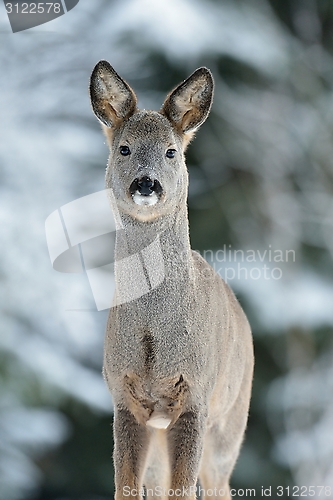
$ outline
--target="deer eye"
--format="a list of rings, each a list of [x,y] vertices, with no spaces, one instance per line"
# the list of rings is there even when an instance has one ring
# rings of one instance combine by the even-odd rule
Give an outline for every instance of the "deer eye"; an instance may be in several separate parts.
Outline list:
[[[176,151],[175,149],[168,149],[166,152],[166,157],[169,158],[174,158]]]
[[[130,148],[127,146],[120,146],[120,154],[124,156],[127,156],[131,154]]]

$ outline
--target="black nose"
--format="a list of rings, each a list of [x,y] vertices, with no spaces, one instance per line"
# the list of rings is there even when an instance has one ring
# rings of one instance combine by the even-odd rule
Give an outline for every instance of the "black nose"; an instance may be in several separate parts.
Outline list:
[[[161,185],[160,184],[156,179],[154,180],[147,176],[143,176],[142,178],[138,179],[136,178],[132,183],[130,187],[130,193],[133,194],[137,191],[142,195],[144,196],[148,196],[155,192],[158,194],[162,191]]]
[[[144,176],[137,181],[139,193],[146,196],[150,195],[153,191],[154,183],[148,176]]]

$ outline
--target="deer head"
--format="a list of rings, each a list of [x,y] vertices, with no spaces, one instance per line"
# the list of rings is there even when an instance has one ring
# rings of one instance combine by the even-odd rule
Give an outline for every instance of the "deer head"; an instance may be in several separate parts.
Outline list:
[[[127,215],[139,221],[150,221],[165,215],[174,213],[178,208],[186,206],[188,178],[184,155],[185,150],[195,132],[206,119],[209,113],[212,101],[214,83],[210,71],[205,68],[199,68],[195,72],[168,95],[160,111],[137,110],[137,98],[130,86],[119,76],[107,61],[100,61],[95,67],[91,75],[90,92],[93,111],[101,123],[109,145],[110,153],[106,175],[106,188],[112,188],[119,212]]]

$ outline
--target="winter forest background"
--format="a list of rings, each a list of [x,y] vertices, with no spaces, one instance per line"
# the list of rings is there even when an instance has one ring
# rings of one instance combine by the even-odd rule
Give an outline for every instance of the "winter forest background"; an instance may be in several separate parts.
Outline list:
[[[101,375],[103,337],[107,312],[72,310],[91,306],[92,299],[85,275],[60,274],[52,269],[46,245],[44,223],[50,213],[75,199],[103,189],[107,150],[98,122],[91,112],[87,89],[90,72],[97,61],[106,58],[137,92],[141,108],[159,109],[167,92],[202,64],[212,69],[217,87],[212,112],[186,154],[190,173],[189,211],[192,246],[206,256],[229,281],[250,318],[255,342],[256,366],[248,432],[232,481],[233,488],[255,488],[293,485],[333,487],[333,267],[333,2],[324,0],[81,0],[75,9],[59,19],[27,31],[12,35],[3,2],[0,6],[0,80],[1,140],[0,161],[1,287],[0,360],[0,500],[108,500],[113,493],[112,446],[112,404]]]

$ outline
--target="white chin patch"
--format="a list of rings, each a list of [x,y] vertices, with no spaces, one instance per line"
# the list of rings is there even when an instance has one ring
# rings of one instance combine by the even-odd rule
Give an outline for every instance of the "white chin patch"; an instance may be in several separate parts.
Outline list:
[[[137,204],[143,206],[151,206],[156,204],[158,200],[158,195],[154,192],[147,196],[140,194],[137,190],[132,197],[133,197],[133,201]]]

